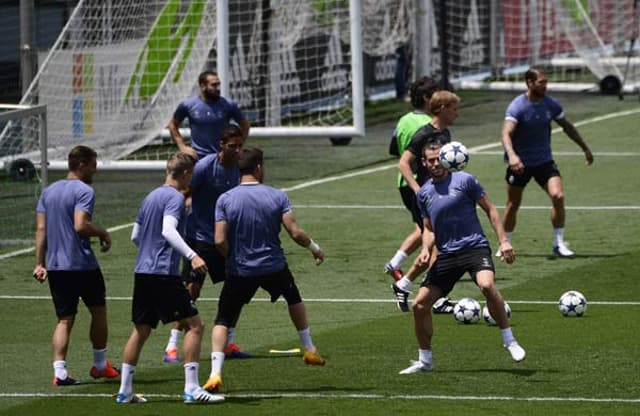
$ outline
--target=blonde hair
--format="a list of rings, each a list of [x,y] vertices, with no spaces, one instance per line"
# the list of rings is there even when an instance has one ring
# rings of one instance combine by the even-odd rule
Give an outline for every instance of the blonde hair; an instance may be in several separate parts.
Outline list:
[[[440,91],[436,91],[432,96],[429,101],[429,112],[433,115],[437,115],[444,108],[450,105],[455,104],[459,104],[461,98],[454,93],[444,90]]]
[[[170,156],[167,162],[167,174],[171,175],[172,179],[177,179],[183,172],[188,171],[192,171],[197,160],[192,156],[183,152],[179,151]]]

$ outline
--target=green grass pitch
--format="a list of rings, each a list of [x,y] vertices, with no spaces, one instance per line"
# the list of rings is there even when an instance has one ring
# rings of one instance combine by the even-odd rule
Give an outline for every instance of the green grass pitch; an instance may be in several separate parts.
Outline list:
[[[385,153],[394,118],[405,109],[402,103],[374,109],[385,122],[369,125],[366,138],[355,139],[350,146],[334,147],[326,140],[292,139],[283,140],[249,139],[249,144],[264,148],[267,158],[267,183],[287,189],[299,221],[328,254],[325,263],[317,267],[309,253],[282,236],[288,259],[307,305],[314,341],[327,361],[325,368],[305,367],[299,355],[270,355],[270,348],[286,349],[300,346],[283,302],[269,303],[264,292],[245,308],[238,326],[237,342],[256,359],[227,361],[223,372],[225,404],[188,408],[189,414],[259,415],[298,414],[310,415],[420,413],[443,415],[516,415],[531,414],[634,415],[640,414],[640,351],[636,335],[640,329],[640,286],[638,282],[638,259],[640,255],[640,142],[638,138],[639,102],[592,95],[559,96],[571,121],[584,123],[578,128],[595,153],[595,165],[586,167],[578,148],[561,131],[553,135],[553,149],[564,180],[567,211],[566,238],[578,255],[573,259],[552,258],[548,198],[533,182],[527,189],[513,243],[518,257],[514,265],[497,264],[497,284],[514,312],[511,319],[514,333],[529,355],[523,363],[512,363],[495,326],[456,324],[451,316],[435,315],[434,372],[426,374],[397,375],[418,354],[411,315],[397,311],[383,266],[412,226],[396,191],[394,161]],[[71,374],[87,384],[69,388],[52,388],[51,339],[55,318],[47,287],[32,279],[33,253],[0,258],[0,415],[150,415],[183,414],[187,411],[179,396],[183,387],[183,367],[162,363],[162,351],[169,335],[169,325],[155,330],[143,351],[133,386],[150,400],[144,405],[118,406],[113,399],[120,382],[90,380],[91,351],[88,339],[88,315],[81,305],[67,360]],[[513,94],[462,93],[463,105],[458,123],[452,127],[454,137],[473,149],[483,145],[483,150],[472,154],[467,171],[477,175],[492,200],[501,208],[505,201],[504,168],[498,142],[504,109]],[[114,245],[110,253],[97,254],[107,281],[110,327],[109,358],[119,367],[123,346],[130,332],[130,301],[135,250],[129,239],[129,226],[113,232]],[[94,181],[97,194],[95,221],[111,228],[132,222],[142,196],[163,180],[161,173],[120,175],[99,172]],[[198,306],[207,327],[201,358],[200,379],[204,383],[209,371],[210,331],[220,287],[206,283]],[[572,289],[582,291],[590,303],[583,318],[562,318],[556,304],[561,292]],[[466,277],[456,287],[451,297],[472,296],[484,304],[479,292]],[[35,208],[31,204],[15,214],[29,221]],[[483,217],[487,235],[496,244],[491,229]],[[2,248],[0,255],[12,252],[15,248]]]

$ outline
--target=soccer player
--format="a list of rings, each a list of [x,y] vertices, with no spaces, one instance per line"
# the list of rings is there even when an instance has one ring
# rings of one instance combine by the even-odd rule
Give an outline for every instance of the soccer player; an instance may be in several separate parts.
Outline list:
[[[393,149],[393,154],[402,155],[417,130],[431,121],[431,117],[428,112],[429,100],[434,92],[440,88],[437,83],[432,77],[424,76],[412,84],[410,88],[410,96],[413,110],[405,114],[398,121],[394,133],[395,145]],[[415,203],[415,193],[408,185],[401,172],[398,171],[397,184],[403,204],[411,214],[416,228],[406,237],[393,257],[385,264],[383,271],[398,281],[403,275],[401,268],[405,260],[421,245],[421,229],[419,225],[421,221],[418,209]]]
[[[260,286],[268,292],[273,303],[282,295],[288,304],[289,314],[304,348],[303,363],[310,365],[324,365],[325,361],[318,352],[312,341],[304,303],[287,264],[279,236],[282,225],[295,243],[309,249],[319,265],[324,259],[324,252],[297,223],[288,198],[284,192],[262,184],[265,170],[262,150],[254,148],[242,149],[237,162],[241,173],[241,184],[220,196],[216,204],[215,219],[215,244],[222,255],[226,257],[227,278],[224,282],[220,296],[213,334],[210,377],[203,388],[209,391],[216,391],[222,384],[221,372],[225,357],[224,351],[228,329],[238,318],[244,304],[249,303]]]
[[[68,172],[66,178],[55,182],[43,190],[36,209],[35,255],[36,263],[33,273],[34,278],[42,283],[47,280],[58,319],[52,339],[53,352],[54,386],[67,386],[79,384],[77,380],[69,376],[66,366],[66,359],[71,331],[75,322],[80,297],[92,315],[89,334],[93,349],[93,365],[89,373],[92,378],[116,378],[120,373],[106,360],[108,335],[105,282],[91,245],[91,236],[99,239],[102,252],[107,252],[111,246],[111,237],[108,231],[92,222],[95,199],[95,193],[90,185],[96,172],[97,153],[87,146],[76,146],[68,153]]]
[[[197,158],[202,158],[208,154],[218,152],[220,148],[220,140],[223,128],[233,121],[238,124],[242,132],[243,140],[248,137],[250,124],[236,103],[220,95],[220,80],[216,72],[210,71],[205,71],[200,74],[198,79],[200,94],[186,99],[179,104],[167,126],[172,138],[180,151],[188,153]],[[191,132],[191,147],[187,146],[179,130],[179,126],[186,117],[188,119]]]
[[[428,144],[434,142],[443,144],[451,142],[451,134],[448,128],[458,118],[460,98],[455,94],[449,91],[435,91],[429,101],[429,111],[433,118],[429,123],[418,129],[402,154],[398,167],[409,189],[407,192],[414,192],[414,219],[421,234],[423,227],[422,217],[415,202],[415,194],[423,183],[429,178],[430,173],[421,163],[423,148]],[[403,313],[409,311],[408,297],[412,283],[419,275],[425,271],[428,265],[419,263],[416,259],[407,273],[391,285],[400,309]],[[453,305],[446,297],[435,303],[435,311],[439,313],[449,313],[453,312]]]
[[[414,329],[419,346],[418,360],[399,373],[408,374],[433,370],[432,347],[433,325],[431,311],[433,303],[439,298],[448,294],[464,273],[468,272],[486,299],[490,313],[501,330],[503,343],[515,362],[523,361],[526,354],[514,337],[507,318],[502,296],[495,285],[495,270],[488,241],[483,232],[476,210],[478,204],[486,214],[499,240],[504,262],[511,264],[515,258],[513,250],[505,235],[498,211],[476,178],[467,172],[450,172],[442,167],[439,162],[440,143],[434,142],[425,146],[423,163],[430,173],[430,177],[420,189],[416,197],[423,217],[424,230],[422,250],[418,258],[422,264],[429,264],[433,245],[437,245],[438,253],[436,259],[432,264],[413,302]]]
[[[196,164],[190,186],[191,202],[191,209],[186,219],[186,243],[201,257],[205,260],[210,278],[214,284],[223,281],[225,277],[225,270],[224,259],[217,251],[214,245],[214,213],[216,201],[221,194],[234,187],[240,183],[240,175],[237,165],[237,157],[243,143],[243,136],[239,127],[235,125],[228,125],[222,131],[220,151],[206,156]],[[194,302],[198,299],[205,279],[205,274],[201,274],[193,270],[189,262],[183,262],[182,276]],[[163,361],[170,363],[176,363],[180,362],[178,355],[178,343],[181,332],[181,327],[177,324],[171,331],[171,336],[165,349]],[[244,352],[233,341],[235,326],[229,328],[228,344],[225,349],[227,358],[249,358],[252,356]]]
[[[505,159],[508,163],[505,178],[507,185],[507,198],[504,214],[504,228],[508,239],[511,240],[516,224],[517,212],[520,206],[524,189],[532,177],[547,193],[552,203],[551,220],[554,231],[553,254],[560,257],[573,257],[574,253],[564,240],[565,212],[562,180],[557,166],[553,159],[551,149],[551,121],[555,120],[569,137],[583,150],[587,166],[593,164],[593,156],[590,149],[572,123],[566,118],[562,107],[556,99],[546,95],[547,79],[544,70],[538,67],[531,67],[525,74],[527,91],[513,99],[507,108],[505,120],[502,131],[502,142],[505,152]],[[498,251],[495,256],[503,254]]]
[[[180,257],[187,258],[196,272],[203,274],[207,272],[207,264],[183,239],[179,231],[183,229],[185,210],[185,198],[182,192],[186,190],[192,177],[195,159],[187,153],[177,152],[168,159],[165,183],[148,194],[142,203],[134,224],[131,239],[139,247],[134,272],[134,286],[132,306],[133,330],[123,352],[121,383],[115,402],[121,404],[146,402],[144,398],[133,393],[133,376],[144,344],[159,321],[164,323],[179,321],[186,332],[184,342],[184,367],[185,381],[183,395],[184,402],[188,404],[201,403],[207,404],[223,401],[225,397],[211,394],[200,388],[198,377],[200,350],[204,327],[194,303],[179,274]]]

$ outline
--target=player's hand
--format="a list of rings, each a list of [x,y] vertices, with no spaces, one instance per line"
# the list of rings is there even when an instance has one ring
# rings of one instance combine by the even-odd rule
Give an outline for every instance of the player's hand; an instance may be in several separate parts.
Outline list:
[[[422,250],[418,257],[417,256],[417,261],[419,266],[424,266],[429,264],[431,252],[427,249],[426,250]]]
[[[512,152],[509,155],[508,159],[509,167],[511,171],[517,174],[522,174],[524,171],[525,166],[524,165],[518,155]]]
[[[314,253],[312,253],[314,258],[316,262],[316,265],[320,265],[324,260],[325,255],[322,249],[320,249],[316,252]]]
[[[110,234],[106,231],[105,230],[105,235],[101,236],[100,239],[101,252],[107,252],[110,248],[112,243]]]
[[[37,265],[34,269],[33,273],[33,277],[38,281],[41,283],[45,282],[48,276],[46,268],[40,265]]]
[[[594,159],[593,155],[590,149],[588,148],[584,150],[585,158],[585,162],[587,165],[591,165],[593,163]]]
[[[179,148],[180,151],[187,154],[191,156],[196,160],[200,159],[199,158],[196,152],[193,148],[194,147],[186,146],[187,145],[184,146]]]
[[[208,269],[205,262],[200,256],[197,255],[191,259],[191,264],[192,270],[196,273],[205,275],[208,271]]]
[[[506,262],[508,264],[512,264],[515,260],[515,253],[512,246],[511,246],[510,242],[506,241],[500,244],[501,257],[500,257],[502,261]]]

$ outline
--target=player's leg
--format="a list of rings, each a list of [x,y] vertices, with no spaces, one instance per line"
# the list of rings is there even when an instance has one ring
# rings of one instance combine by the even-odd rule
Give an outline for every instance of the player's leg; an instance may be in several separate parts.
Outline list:
[[[205,254],[204,258],[208,268],[210,278],[214,285],[221,282],[224,282],[226,276],[225,259],[217,250],[213,245],[207,245],[201,250]],[[254,357],[252,355],[243,351],[235,342],[236,328],[239,314],[234,321],[229,323],[227,334],[227,341],[224,350],[227,359],[245,359]],[[206,244],[200,243],[204,246]]]
[[[95,379],[100,378],[107,378],[111,379],[119,376],[119,371],[113,367],[107,360],[107,351],[108,329],[106,301],[106,290],[103,276],[100,270],[96,270],[88,271],[83,277],[81,296],[91,315],[90,330],[90,338],[93,348],[93,365],[90,370],[90,376]]]
[[[221,372],[225,357],[224,349],[227,344],[228,332],[228,328],[239,319],[243,306],[251,300],[255,294],[259,286],[258,279],[250,278],[243,278],[239,276],[231,276],[225,280],[219,297],[218,308],[214,322],[214,326],[211,332],[211,369],[209,377],[203,388],[210,392],[218,391],[222,384]]]
[[[53,386],[66,386],[78,384],[80,382],[69,376],[66,366],[66,358],[68,350],[70,335],[74,325],[79,299],[79,294],[71,272],[50,270],[48,273],[48,279],[50,292],[54,305],[57,318],[57,322],[52,335],[53,370],[54,368]]]
[[[420,217],[420,213],[416,203],[416,197],[414,192],[407,186],[398,188],[404,205],[411,214],[413,222],[416,224],[414,230],[408,235],[404,239],[399,249],[391,259],[384,266],[383,271],[393,277],[397,282],[403,275],[401,269],[404,262],[421,244],[421,227],[422,221]]]
[[[509,352],[514,361],[519,362],[523,360],[526,356],[525,350],[519,345],[512,332],[506,313],[502,296],[495,286],[494,273],[488,270],[478,272],[476,279],[477,283],[486,299],[489,310],[491,315],[495,320],[501,331],[502,340],[505,347]]]
[[[545,165],[544,170],[540,173],[541,177],[536,177],[537,183],[542,183],[542,187],[548,195],[552,203],[551,216],[551,221],[554,231],[553,253],[560,257],[572,257],[576,254],[569,249],[567,244],[564,240],[564,231],[566,214],[563,187],[561,177],[556,165],[552,161],[549,165]]]
[[[219,395],[214,395],[199,386],[199,360],[201,348],[201,344],[204,330],[204,326],[199,315],[195,315],[182,320],[182,325],[185,329],[184,346],[183,344],[184,354],[184,368],[185,382],[183,396],[184,402],[188,404],[202,403],[205,404],[224,401],[224,397]]]
[[[147,400],[137,395],[133,391],[133,376],[143,347],[151,332],[152,327],[147,324],[134,324],[131,334],[124,348],[123,355],[123,360],[121,368],[121,381],[119,390],[116,399],[116,403],[120,404],[137,403],[145,402]]]
[[[422,285],[413,301],[413,310],[414,330],[418,344],[418,360],[412,361],[410,366],[400,372],[399,374],[409,374],[428,371],[432,371],[432,355],[431,342],[433,334],[433,326],[431,309],[436,300],[442,296],[442,290],[432,285]]]

